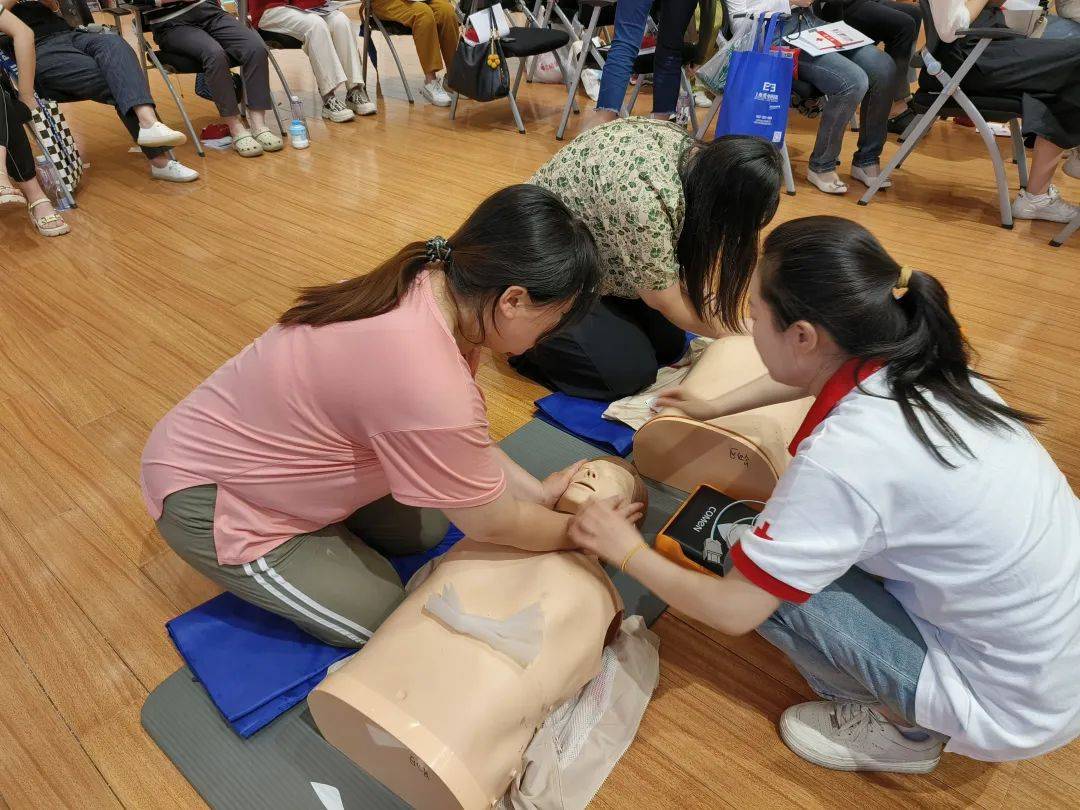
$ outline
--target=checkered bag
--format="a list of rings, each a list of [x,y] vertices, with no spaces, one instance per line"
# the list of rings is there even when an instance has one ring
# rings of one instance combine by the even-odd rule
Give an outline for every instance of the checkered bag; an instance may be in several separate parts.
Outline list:
[[[35,96],[37,103],[36,107],[30,110],[31,115],[30,126],[40,147],[53,166],[67,196],[72,199],[83,174],[83,163],[73,136],[57,103]],[[13,86],[17,86],[18,78],[18,70],[16,62],[0,50],[0,71],[7,74]]]
[[[72,133],[58,104],[54,101],[38,98],[38,108],[31,110],[31,119],[30,124],[42,149],[56,170],[60,181],[69,195],[73,195],[83,175],[83,163]]]

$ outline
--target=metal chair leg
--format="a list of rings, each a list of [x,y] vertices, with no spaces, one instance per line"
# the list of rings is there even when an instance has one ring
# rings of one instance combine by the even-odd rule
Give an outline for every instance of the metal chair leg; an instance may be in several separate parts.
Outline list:
[[[184,121],[186,127],[192,139],[197,154],[201,157],[205,157],[205,153],[198,135],[194,129],[192,122],[167,72],[153,51],[147,52],[155,67],[160,73]]]
[[[782,143],[780,149],[782,161],[783,174],[786,194],[790,196],[795,196],[796,190],[786,139]]]
[[[1028,176],[1026,154],[1025,146],[1020,124],[1018,119],[1014,118],[1009,121],[1010,133],[1013,147],[1014,161],[1017,165],[1021,189],[1026,189],[1028,184]]]
[[[721,96],[717,96],[708,115],[705,120],[695,133],[698,140],[704,139],[707,132],[712,125],[713,121],[718,117],[721,103]]]
[[[459,97],[459,93],[451,91],[451,103],[449,113],[449,120],[455,120]]]
[[[1076,215],[1050,242],[1050,245],[1054,247],[1061,247],[1066,240],[1074,233],[1080,229],[1080,215]]]
[[[526,59],[519,59],[519,61],[511,93],[515,96],[518,92],[523,74],[526,66]]]
[[[631,92],[631,97],[628,104],[624,104],[623,108],[620,111],[620,117],[626,118],[631,115],[639,97],[642,85],[642,80],[640,75],[636,84]]]
[[[691,130],[696,132],[698,125],[696,110],[696,105],[694,99],[693,87],[689,80],[685,68],[681,68],[681,84],[683,89],[687,92],[689,100],[689,111]]]
[[[995,137],[988,124],[968,97],[961,91],[956,91],[955,99],[967,115],[976,124],[976,129],[986,146],[994,168],[998,193],[1002,227],[1006,229],[1013,229],[1013,218],[1010,191],[1002,157],[996,142]]]
[[[567,61],[557,49],[552,52],[559,66],[561,74],[564,78],[563,80],[564,86],[569,87],[569,76],[570,72]],[[577,102],[575,93],[573,108],[573,112],[577,114],[581,111]]]
[[[526,134],[526,130],[521,117],[516,101],[515,94],[512,92],[508,94],[508,98],[515,123],[520,134]]]
[[[392,40],[381,23],[378,18],[373,16],[372,20],[383,35],[392,55],[403,83],[409,103],[413,104],[414,100],[404,69]]]
[[[900,161],[894,169],[902,168],[907,159],[919,145],[929,134],[937,123],[939,119],[936,117],[930,120],[926,128],[916,137],[910,138],[911,142],[911,148]]]
[[[600,7],[594,7],[591,15],[589,24],[584,34],[581,38],[582,44],[579,56],[576,61],[568,87],[568,96],[556,134],[556,140],[562,140],[568,123],[571,110],[576,100],[576,91],[590,51],[593,34],[594,34],[600,13]]]

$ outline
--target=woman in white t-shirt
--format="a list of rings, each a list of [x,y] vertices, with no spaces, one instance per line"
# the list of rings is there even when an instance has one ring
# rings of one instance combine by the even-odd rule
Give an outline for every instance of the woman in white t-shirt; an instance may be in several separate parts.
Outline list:
[[[1030,758],[1064,745],[1080,734],[1080,505],[1051,458],[1024,425],[1035,418],[1009,407],[969,365],[969,350],[939,282],[929,274],[899,266],[866,229],[846,219],[815,217],[785,223],[770,234],[751,286],[752,336],[770,374],[717,401],[691,401],[677,388],[661,399],[703,419],[811,393],[817,398],[791,445],[794,457],[756,523],[730,551],[734,569],[724,579],[690,571],[651,551],[611,502],[591,503],[571,525],[570,539],[612,561],[681,611],[728,634],[755,629],[787,654],[824,701],[793,706],[780,718],[781,737],[794,752],[816,764],[836,769],[926,772],[936,766],[942,748],[986,761]]]

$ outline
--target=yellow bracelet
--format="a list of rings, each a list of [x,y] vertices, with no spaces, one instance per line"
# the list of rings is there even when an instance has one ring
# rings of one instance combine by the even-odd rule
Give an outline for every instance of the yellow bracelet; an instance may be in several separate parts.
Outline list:
[[[620,571],[626,573],[627,566],[636,553],[642,549],[647,548],[646,544],[642,543],[636,546],[626,554],[620,566]]]

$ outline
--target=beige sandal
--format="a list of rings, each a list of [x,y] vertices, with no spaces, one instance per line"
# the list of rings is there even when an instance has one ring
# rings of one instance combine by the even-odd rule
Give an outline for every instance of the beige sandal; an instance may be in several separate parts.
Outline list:
[[[272,132],[267,128],[254,133],[255,138],[265,152],[276,152],[282,150],[284,146],[284,142],[282,138]]]
[[[51,203],[47,198],[42,198],[28,204],[28,210],[31,221],[42,236],[49,237],[54,237],[66,234],[70,231],[70,227],[58,213],[54,213],[41,217],[36,217],[33,210],[42,204]]]
[[[27,200],[21,191],[5,182],[9,179],[3,175],[3,181],[0,181],[0,205],[11,204],[15,203],[22,204],[26,204]]]
[[[264,150],[259,141],[251,133],[246,133],[235,138],[233,144],[235,151],[243,157],[254,157],[262,155]]]
[[[807,174],[807,178],[809,182],[823,192],[828,194],[837,195],[847,194],[848,186],[840,180],[827,180],[822,176],[808,169]]]

